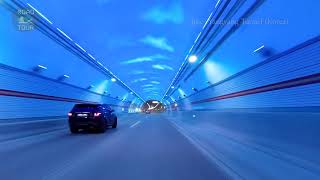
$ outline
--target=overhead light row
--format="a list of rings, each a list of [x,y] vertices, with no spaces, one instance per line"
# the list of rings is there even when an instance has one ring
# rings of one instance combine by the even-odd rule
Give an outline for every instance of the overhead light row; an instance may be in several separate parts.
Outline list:
[[[42,65],[38,64],[40,65],[35,66],[33,69],[33,71],[39,73],[48,69],[46,66]],[[71,78],[70,77],[70,76],[66,74],[62,75],[57,78],[59,81],[63,81],[63,80]]]
[[[143,98],[141,97],[136,93],[128,86],[116,76],[100,62],[96,60],[94,56],[92,55],[76,42],[66,33],[59,28],[57,26],[56,28],[52,28],[57,30],[57,34],[59,32],[62,36],[69,40],[74,46],[78,48],[83,52],[86,54],[87,58],[91,59],[91,61],[96,67],[97,68],[102,70],[106,73],[105,74],[111,77],[111,81],[114,82],[118,81],[122,86],[137,97],[144,102]],[[53,27],[53,23],[39,11],[34,7],[31,4],[27,3],[27,7],[28,6],[34,10],[37,14],[49,24]],[[19,3],[18,7],[21,7],[21,3],[25,5],[23,2],[19,2],[18,5]]]
[[[196,44],[197,44],[203,32],[204,31],[213,15],[214,11],[216,11],[216,9],[220,4],[221,0],[218,0],[215,6],[215,10],[212,11],[210,15],[207,19],[207,20],[202,29],[195,40],[184,60],[179,69],[168,88],[164,95],[163,100],[169,92],[171,87],[171,89],[175,89],[173,88],[172,88],[175,84],[177,79],[184,69],[183,66],[184,68],[187,64],[186,61],[188,61],[190,63],[195,63],[198,59],[198,55],[194,54],[192,54]]]

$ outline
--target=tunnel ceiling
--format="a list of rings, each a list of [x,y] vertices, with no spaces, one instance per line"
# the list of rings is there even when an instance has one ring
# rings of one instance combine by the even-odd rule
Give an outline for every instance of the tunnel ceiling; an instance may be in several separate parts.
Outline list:
[[[164,92],[180,65],[187,51],[201,29],[201,26],[196,26],[192,24],[192,18],[206,19],[212,8],[212,0],[201,1],[201,3],[194,1],[165,1],[161,0],[151,1],[140,0],[136,1],[99,0],[89,1],[73,1],[53,0],[45,1],[31,0],[27,2],[40,12],[57,27],[74,40],[114,73],[130,87],[145,99],[159,99],[163,96]],[[56,68],[51,66],[54,70],[61,69],[62,63],[64,67],[68,65],[75,67],[72,69],[81,68],[85,66],[66,53],[56,51],[54,54],[59,58],[55,60]],[[82,78],[83,74],[77,74],[77,77],[73,77],[68,81],[78,82],[90,78],[93,83],[103,82],[103,77],[94,74]],[[33,44],[40,44],[40,40],[33,39]],[[51,51],[47,54],[53,54]]]
[[[38,10],[52,23],[52,27],[57,28],[79,45],[105,66],[145,100],[162,98],[179,69],[190,49],[196,40],[211,12],[215,11],[218,4],[226,3],[221,0],[184,1],[178,0],[151,0],[123,1],[113,0],[73,1],[53,0],[42,1],[36,0],[22,1],[28,3]],[[305,9],[301,9],[298,1],[291,2],[291,8],[287,10],[285,1],[264,1],[266,2],[254,12],[250,18],[254,19],[269,18],[273,20],[286,20],[287,24],[283,25],[262,24],[258,25],[246,24],[242,26],[228,38],[201,68],[187,81],[181,81],[177,89],[171,95],[171,100],[180,98],[193,93],[208,86],[208,82],[212,83],[217,82],[267,58],[255,52],[259,47],[271,48],[273,53],[279,53],[305,40],[318,35],[320,26],[316,15],[318,11],[315,1],[309,0],[304,2]],[[64,81],[85,88],[90,88],[97,93],[107,93],[114,97],[133,99],[129,92],[111,82],[108,78],[84,62],[38,31],[19,32],[16,28],[16,24],[12,12],[0,10],[0,15],[2,19],[0,30],[0,51],[1,57],[0,62],[12,66],[29,71],[38,65],[44,65],[48,69],[40,73],[47,77],[56,79],[64,75],[71,76]],[[239,11],[240,14],[250,7],[254,0],[248,0]],[[192,70],[198,63],[194,63],[188,70]],[[309,18],[305,18],[297,13],[306,14]],[[222,30],[219,35],[224,34],[226,30]],[[235,14],[234,18],[239,18],[239,14]],[[227,8],[224,15],[231,10]],[[286,38],[282,38],[285,33]]]

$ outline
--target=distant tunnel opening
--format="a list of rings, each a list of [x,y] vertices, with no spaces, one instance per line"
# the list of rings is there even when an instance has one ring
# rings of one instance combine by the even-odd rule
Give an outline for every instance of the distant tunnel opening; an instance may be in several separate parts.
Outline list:
[[[157,100],[150,100],[146,101],[143,105],[141,109],[142,111],[143,112],[147,112],[160,113],[165,111],[166,110],[166,106],[165,108],[164,104]]]

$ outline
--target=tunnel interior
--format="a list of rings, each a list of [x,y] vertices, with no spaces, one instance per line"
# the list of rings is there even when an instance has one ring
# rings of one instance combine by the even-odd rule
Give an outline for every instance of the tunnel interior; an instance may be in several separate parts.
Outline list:
[[[317,139],[320,135],[320,1],[308,0],[302,1],[254,0],[204,0],[198,1],[164,0],[123,0],[64,1],[60,0],[0,0],[0,179],[48,179],[85,180],[89,179],[136,180],[222,180],[229,179],[268,180],[301,179],[320,180],[320,145]],[[97,132],[95,126],[104,127]]]
[[[158,113],[165,112],[166,110],[166,109],[165,105],[158,100],[150,100],[146,101],[142,106],[141,109],[142,112],[149,112]]]

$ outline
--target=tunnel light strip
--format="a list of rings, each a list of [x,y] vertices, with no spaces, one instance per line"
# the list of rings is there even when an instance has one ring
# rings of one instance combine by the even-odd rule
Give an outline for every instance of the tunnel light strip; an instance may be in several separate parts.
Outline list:
[[[40,12],[38,10],[28,3],[26,4],[38,13],[38,14],[48,22],[51,24],[53,24],[51,21]]]
[[[70,40],[73,41],[67,34],[60,29],[58,28],[56,28],[57,30]]]
[[[181,71],[183,66],[185,63],[187,59],[188,55],[185,57],[185,59],[181,65],[173,80],[172,81],[165,94],[161,100],[162,101],[166,96],[170,89],[174,89],[174,88],[173,84],[176,79],[177,79],[177,77]]]
[[[187,56],[189,56],[194,47],[196,43],[199,39],[201,36],[203,31],[202,31],[198,34],[198,35],[195,41],[194,42],[193,46],[191,47]],[[211,13],[207,19],[206,22],[202,28],[202,30],[204,30],[205,29],[213,14],[213,12],[211,12]]]
[[[89,56],[94,60],[96,60],[89,52],[88,55]],[[101,65],[102,65],[102,64],[101,63]]]
[[[185,58],[186,60],[188,58],[189,54],[191,54],[192,51],[195,45],[195,43],[194,43],[191,48],[190,48],[188,53]]]
[[[103,68],[106,72],[111,78],[114,78],[124,86],[129,92],[133,92],[141,101],[145,102],[143,98],[136,93],[122,81],[117,77],[108,69],[104,66],[103,65],[102,63],[98,62],[97,61],[98,65],[96,66],[101,66],[98,68]],[[26,4],[35,11],[44,19],[49,23],[52,25],[54,24],[46,17],[40,12],[38,10],[28,3]],[[65,33],[61,30],[62,29],[57,28],[56,29],[71,41],[73,42],[73,40]],[[83,51],[87,53],[88,52],[77,43],[74,42],[75,45]],[[96,61],[96,59],[90,54],[88,54],[92,59]]]
[[[216,9],[219,4],[220,4],[221,0],[218,0],[215,6]]]
[[[85,52],[87,51],[78,44],[76,42],[75,45]]]
[[[38,65],[39,68],[47,70],[47,67],[46,67],[42,65]]]
[[[207,25],[211,18],[213,14],[213,12],[211,12],[211,13],[207,20],[202,29],[204,29]]]
[[[253,51],[255,53],[259,51],[265,47],[263,44],[262,46]]]
[[[67,78],[71,78],[70,77],[69,75],[63,75],[63,77]]]
[[[189,51],[186,56],[178,71],[172,81],[170,85],[164,95],[162,99],[160,100],[163,100],[166,96],[169,91],[173,85],[173,84],[176,80],[179,74],[180,74],[183,67],[186,62],[187,62],[190,55],[196,44],[200,37],[201,37],[202,33],[208,24],[208,23],[210,20],[214,12],[215,11],[212,11],[203,27],[201,32],[198,35],[192,46],[189,50]],[[219,0],[216,5],[216,7],[218,6],[221,0]]]
[[[134,91],[121,80],[116,76],[109,70],[105,67],[102,65],[102,66],[111,76],[114,80],[118,81],[124,86],[137,97],[142,101],[145,102],[145,100]]]
[[[198,35],[195,41],[194,40],[194,45],[196,43],[202,34],[202,30]],[[192,47],[191,49],[193,49]]]

